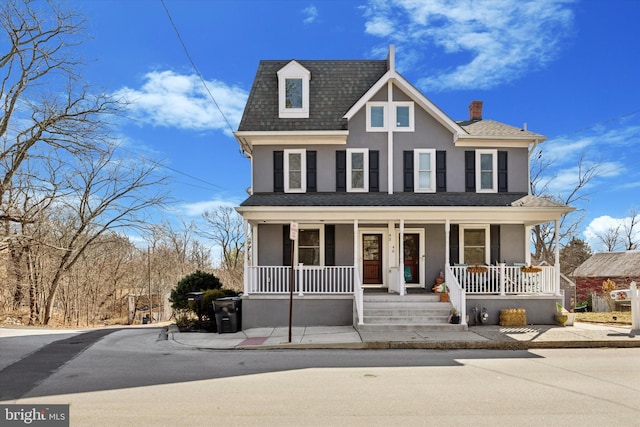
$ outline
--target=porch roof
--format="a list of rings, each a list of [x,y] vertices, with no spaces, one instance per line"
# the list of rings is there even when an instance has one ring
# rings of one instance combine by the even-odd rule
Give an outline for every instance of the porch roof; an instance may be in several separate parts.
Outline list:
[[[434,222],[443,222],[447,220],[465,222],[516,223],[532,225],[552,221],[573,210],[569,206],[522,193],[406,193],[310,193],[298,194],[278,193],[260,193],[249,196],[237,209],[247,220],[285,221],[290,220],[325,220],[348,221],[355,219],[366,220],[384,220],[401,219]]]
[[[283,206],[294,207],[311,206],[364,207],[368,206],[375,207],[382,206],[401,207],[405,206],[438,207],[472,206],[483,207],[517,206],[558,207],[568,208],[568,206],[532,196],[529,196],[525,193],[414,193],[404,192],[391,194],[379,192],[357,193],[342,193],[305,193],[301,194],[279,193],[261,193],[253,194],[242,203],[241,207],[258,206]]]

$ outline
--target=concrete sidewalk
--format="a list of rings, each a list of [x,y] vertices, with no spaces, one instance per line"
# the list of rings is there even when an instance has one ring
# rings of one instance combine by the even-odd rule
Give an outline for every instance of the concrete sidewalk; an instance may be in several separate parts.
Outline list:
[[[292,341],[288,343],[288,327],[250,329],[235,333],[218,334],[214,333],[180,332],[175,325],[170,325],[168,331],[168,339],[186,346],[205,349],[506,349],[565,348],[626,347],[640,347],[640,331],[618,325],[575,323],[574,326],[565,327],[548,325],[529,325],[525,327],[503,327],[495,325],[488,325],[469,327],[468,331],[408,331],[374,332],[358,331],[350,326],[326,327],[292,327]]]

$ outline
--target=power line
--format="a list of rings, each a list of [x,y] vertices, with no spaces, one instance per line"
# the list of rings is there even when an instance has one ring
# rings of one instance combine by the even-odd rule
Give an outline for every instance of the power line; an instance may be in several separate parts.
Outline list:
[[[192,58],[170,13],[164,1],[165,0],[160,0],[165,11],[172,26],[183,49],[188,60],[201,81],[204,87],[212,101],[222,116],[232,134],[234,133],[234,129],[225,115],[217,102],[209,89],[206,82]]]

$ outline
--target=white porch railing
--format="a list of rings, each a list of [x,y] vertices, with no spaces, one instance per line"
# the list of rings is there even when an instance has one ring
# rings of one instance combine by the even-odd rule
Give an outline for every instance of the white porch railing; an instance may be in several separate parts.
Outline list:
[[[555,279],[555,266],[539,266],[540,272],[529,273],[521,271],[521,266],[507,266],[503,263],[496,266],[484,266],[487,272],[469,272],[467,266],[450,266],[451,272],[466,294],[492,294],[497,295],[534,294],[546,295],[550,294],[559,295],[559,285]]]
[[[308,294],[354,294],[354,266],[340,266],[322,267],[301,265],[294,268],[295,282],[294,292],[301,295]],[[247,293],[272,294],[284,294],[289,293],[289,280],[291,267],[285,266],[248,266],[247,285]]]

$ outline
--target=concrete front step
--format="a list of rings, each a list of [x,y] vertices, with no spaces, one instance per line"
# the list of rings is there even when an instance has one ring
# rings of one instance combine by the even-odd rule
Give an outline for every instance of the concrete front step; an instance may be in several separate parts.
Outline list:
[[[358,326],[358,330],[367,331],[443,331],[454,331],[467,330],[466,325],[452,324],[448,323],[449,316],[452,305],[448,302],[440,302],[440,295],[431,293],[421,294],[413,294],[402,296],[395,294],[383,293],[364,295],[363,325]]]

